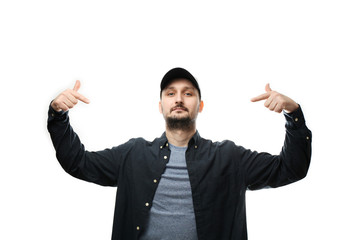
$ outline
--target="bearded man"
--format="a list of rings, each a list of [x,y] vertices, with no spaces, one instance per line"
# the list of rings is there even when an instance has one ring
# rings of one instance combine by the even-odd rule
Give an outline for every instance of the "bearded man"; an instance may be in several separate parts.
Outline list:
[[[304,116],[300,107],[294,100],[271,89],[269,85],[265,87],[266,92],[251,100],[255,102],[265,100],[265,107],[273,111],[284,114],[286,121],[286,134],[284,144],[279,155],[273,155],[263,152],[251,151],[228,140],[216,142],[202,138],[196,128],[196,121],[198,113],[202,112],[204,107],[198,82],[191,73],[182,68],[174,68],[165,74],[160,85],[160,94],[159,111],[164,116],[166,127],[162,136],[152,141],[147,141],[142,138],[132,139],[125,143],[113,148],[95,152],[87,151],[70,125],[68,110],[72,108],[80,101],[89,103],[88,99],[79,93],[80,81],[76,82],[74,89],[65,90],[51,102],[48,117],[48,127],[58,159],[64,170],[74,177],[101,185],[117,187],[117,191],[113,227],[112,240],[131,239],[152,240],[157,239],[186,240],[215,240],[226,239],[247,240],[247,234],[245,204],[245,194],[248,189],[253,190],[268,187],[280,187],[297,181],[305,177],[309,167],[311,155],[311,131],[306,127]]]

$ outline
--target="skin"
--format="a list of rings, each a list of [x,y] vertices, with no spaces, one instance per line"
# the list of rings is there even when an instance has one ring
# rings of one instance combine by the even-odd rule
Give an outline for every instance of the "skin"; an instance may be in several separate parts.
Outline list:
[[[77,104],[79,100],[87,104],[91,103],[90,102],[89,99],[88,99],[79,93],[78,94],[78,89],[79,91],[81,85],[79,80],[77,80],[73,89],[68,89],[62,92],[52,101],[51,106],[54,110],[59,112],[62,111],[67,111],[72,108]]]
[[[299,108],[299,106],[295,101],[288,97],[271,89],[269,84],[270,83],[266,84],[265,89],[266,93],[260,95],[251,99],[252,102],[257,102],[262,100],[266,100],[264,104],[264,106],[270,110],[275,112],[280,113],[283,111],[290,113],[294,111]]]
[[[182,147],[187,145],[189,141],[196,131],[196,120],[198,113],[202,112],[204,105],[203,101],[200,100],[199,94],[197,89],[193,86],[191,82],[185,79],[178,79],[171,82],[162,92],[161,99],[159,103],[159,110],[161,114],[163,114],[164,118],[170,117],[181,118],[190,117],[190,119],[194,120],[192,126],[187,130],[170,130],[166,125],[166,135],[170,143],[176,146]],[[180,105],[183,107],[176,107]]]
[[[194,120],[192,126],[186,130],[170,130],[166,125],[166,135],[170,143],[176,146],[182,147],[187,146],[189,141],[196,131],[196,121],[198,114],[202,112],[204,107],[204,102],[200,99],[198,91],[192,84],[191,82],[185,79],[177,79],[172,82],[163,90],[159,104],[159,110],[166,120],[167,117],[185,118],[183,117],[189,117]],[[272,90],[268,84],[265,85],[265,93],[251,99],[252,102],[265,101],[264,106],[270,110],[279,113],[283,111],[290,113],[299,108],[299,105],[292,99],[282,94]],[[80,101],[89,104],[89,100],[78,92],[80,88],[80,81],[77,80],[73,89],[68,89],[62,92],[52,101],[51,106],[55,111],[67,111],[75,106]]]

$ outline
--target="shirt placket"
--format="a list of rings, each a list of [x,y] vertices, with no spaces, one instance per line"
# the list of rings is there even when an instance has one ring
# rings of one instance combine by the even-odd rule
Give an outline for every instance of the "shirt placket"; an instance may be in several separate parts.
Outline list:
[[[166,144],[160,145],[159,149],[160,151],[158,157],[159,155],[159,161],[162,161],[161,166],[162,166],[156,174],[158,176],[155,176],[150,180],[152,185],[155,185],[154,190],[153,190],[151,199],[145,199],[142,206],[142,207],[148,214],[151,208],[153,199],[159,182],[160,182],[161,176],[170,158],[170,153],[169,144],[168,142],[164,143]],[[141,224],[137,224],[136,227],[137,235],[137,239],[139,236],[140,232],[144,230],[144,226]]]

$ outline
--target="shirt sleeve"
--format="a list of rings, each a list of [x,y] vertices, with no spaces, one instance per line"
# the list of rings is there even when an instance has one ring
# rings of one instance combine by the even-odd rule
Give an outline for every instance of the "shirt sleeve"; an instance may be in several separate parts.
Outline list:
[[[79,136],[74,131],[70,124],[69,115],[68,111],[64,112],[57,112],[50,106],[49,108],[47,126],[49,132],[56,152],[56,156],[60,164],[67,173],[77,178],[105,186],[116,186],[119,168],[121,161],[121,156],[119,147],[115,147],[111,149],[107,149],[95,152],[86,151],[84,146],[81,142]]]
[[[268,153],[259,153],[255,151],[246,150],[243,154],[244,157],[243,166],[247,186],[251,190],[260,189],[266,187],[278,187],[298,181],[306,176],[309,168],[311,156],[311,148],[312,134],[305,124],[305,119],[301,108],[300,106],[297,110],[291,113],[284,113],[286,124],[285,123],[286,132],[284,144],[279,155],[272,155]]]

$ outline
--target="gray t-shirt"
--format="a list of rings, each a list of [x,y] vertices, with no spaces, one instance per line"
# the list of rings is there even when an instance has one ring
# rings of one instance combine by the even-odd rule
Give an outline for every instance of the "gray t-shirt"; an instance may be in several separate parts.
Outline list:
[[[187,147],[178,147],[170,145],[171,152],[169,161],[162,176],[155,194],[151,209],[148,223],[144,233],[140,239],[145,240],[197,240],[196,224],[195,219],[191,189],[185,157]]]

